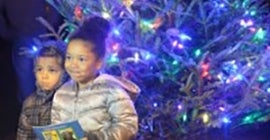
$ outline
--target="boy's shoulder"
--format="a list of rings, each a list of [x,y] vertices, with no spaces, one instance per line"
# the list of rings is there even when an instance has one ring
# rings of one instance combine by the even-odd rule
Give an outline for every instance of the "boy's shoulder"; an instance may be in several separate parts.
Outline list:
[[[31,94],[24,100],[23,105],[23,106],[27,107],[28,106],[32,106],[33,105],[35,101],[37,96],[36,92],[34,92]]]

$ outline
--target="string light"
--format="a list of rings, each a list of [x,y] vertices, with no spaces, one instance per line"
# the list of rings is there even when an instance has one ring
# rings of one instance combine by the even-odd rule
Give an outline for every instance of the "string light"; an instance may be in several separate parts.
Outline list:
[[[113,53],[113,55],[112,53],[107,61],[109,63],[118,63],[120,61],[118,57],[118,54],[117,53]]]
[[[266,35],[266,31],[265,31],[261,28],[259,28],[254,36],[253,40],[258,41],[263,40],[264,39]]]
[[[137,51],[134,55],[134,60],[135,62],[139,62],[140,60],[139,56],[140,56],[138,52]]]
[[[268,93],[270,93],[270,87],[268,87],[267,90]]]
[[[178,47],[179,49],[183,49],[184,48],[183,44],[180,44],[179,42]]]
[[[153,102],[153,107],[157,107],[158,105],[159,104],[155,102],[154,104]]]
[[[34,46],[33,44],[32,48],[33,52],[37,52],[38,50],[37,46]]]
[[[208,113],[203,113],[202,116],[202,120],[204,124],[205,122],[205,124],[209,122],[210,121],[210,117]]]
[[[115,28],[112,30],[114,35],[119,36],[120,36],[120,33],[118,29]]]
[[[259,76],[258,79],[259,82],[263,82],[267,79],[265,77],[261,76]]]
[[[180,105],[177,106],[178,110],[182,110],[182,105],[178,104]]]
[[[268,67],[264,63],[260,63],[261,52],[265,52],[265,46],[268,35],[268,23],[262,23],[264,16],[260,17],[259,14],[264,12],[258,12],[251,0],[237,1],[230,3],[224,3],[223,1],[207,1],[215,3],[214,5],[202,2],[202,6],[199,12],[212,13],[204,19],[203,13],[198,13],[196,7],[200,7],[195,0],[191,9],[188,7],[188,3],[171,3],[172,7],[177,7],[172,9],[168,0],[165,7],[162,6],[151,1],[144,1],[142,5],[138,5],[142,2],[132,1],[122,1],[119,9],[119,3],[109,2],[105,4],[106,8],[95,5],[95,9],[88,5],[88,14],[97,14],[111,21],[117,26],[113,28],[111,34],[116,43],[112,44],[108,59],[108,63],[118,64],[124,60],[135,62],[129,69],[129,65],[123,65],[124,69],[133,73],[136,81],[142,85],[142,99],[146,98],[151,100],[138,100],[138,112],[143,112],[141,120],[151,120],[152,114],[158,115],[171,115],[174,113],[169,111],[170,114],[165,114],[163,106],[159,105],[159,101],[154,102],[152,97],[158,96],[165,103],[175,99],[181,99],[182,104],[173,104],[173,108],[177,113],[181,112],[179,120],[188,125],[179,124],[179,128],[185,133],[189,133],[190,127],[189,122],[194,123],[193,127],[197,127],[193,120],[201,119],[206,125],[202,127],[212,127],[217,121],[225,125],[232,122],[235,116],[244,112],[237,107],[235,112],[231,110],[235,104],[224,101],[225,97],[222,93],[238,93],[244,96],[247,94],[252,97],[254,91],[248,89],[249,93],[241,93],[246,91],[239,87],[242,82],[247,82],[243,88],[252,88],[254,85],[258,90],[256,96],[260,97],[259,104],[253,103],[261,107],[262,101],[266,102],[270,100],[261,95],[259,91],[270,93],[270,87],[266,86],[270,78],[265,75],[261,75],[250,84],[248,79],[262,67],[268,71]],[[163,119],[161,119],[152,124],[148,124],[151,129],[151,134],[160,136],[158,132],[163,132],[162,127],[157,127]],[[250,102],[258,99],[256,98],[249,98],[253,100],[248,101],[238,100],[243,107],[250,109]],[[149,111],[150,117],[143,117],[145,109],[149,110],[154,107],[157,114]],[[85,6],[75,12],[79,15],[84,14]],[[190,13],[181,14],[183,9],[190,9]],[[198,106],[206,109],[202,112],[198,112]],[[118,53],[120,49],[127,50],[127,53]],[[231,5],[236,9],[230,10],[226,10],[227,4],[229,9]],[[241,45],[237,49],[236,44],[242,42],[246,45]],[[231,118],[223,116],[225,112],[230,114]],[[205,106],[204,101],[214,101]],[[169,44],[169,48],[161,48],[165,44]],[[135,45],[138,49],[131,49],[131,45]],[[145,73],[141,73],[141,69],[146,68]],[[204,100],[201,95],[207,96],[207,100]],[[149,13],[154,9],[153,16]],[[153,86],[157,87],[162,86],[156,90]],[[152,20],[146,16],[151,15]],[[195,20],[190,20],[193,15]],[[191,108],[186,110],[186,105]],[[252,57],[249,61],[246,57]],[[238,26],[234,27],[236,21]],[[158,89],[171,89],[169,90],[160,90]],[[206,4],[208,9],[204,9]],[[188,47],[190,46],[200,46],[198,47]],[[266,50],[270,50],[268,45]],[[232,98],[234,94],[229,94]],[[199,22],[204,20],[203,24]],[[178,89],[181,89],[180,95]],[[134,8],[130,6],[134,4]],[[229,35],[230,39],[226,39]],[[246,120],[250,120],[247,116]],[[165,121],[169,121],[166,117]],[[251,16],[258,16],[258,18]],[[178,71],[174,73],[171,71]]]
[[[196,49],[198,50],[195,50],[195,56],[197,57],[201,55],[202,53],[200,49]]]
[[[110,13],[104,11],[103,13],[102,11],[102,17],[106,19],[111,19],[111,17]]]
[[[222,120],[222,122],[226,124],[231,123],[231,120],[229,118],[225,117],[223,117]]]
[[[120,47],[119,43],[114,43],[112,47],[112,49],[115,53],[116,52],[119,50],[119,45]]]
[[[224,5],[226,4],[223,3],[219,4],[220,9],[221,8],[224,8],[226,6]]]
[[[252,20],[248,20],[246,21],[243,19],[240,20],[240,25],[244,27],[248,27],[253,25],[254,24]]]
[[[175,47],[178,45],[178,41],[176,40],[175,39],[172,43],[172,46]]]
[[[191,41],[193,39],[191,37],[187,35],[182,33],[182,34],[179,35],[179,38],[183,41]]]
[[[225,108],[223,107],[219,107],[220,112],[221,111],[225,111]]]

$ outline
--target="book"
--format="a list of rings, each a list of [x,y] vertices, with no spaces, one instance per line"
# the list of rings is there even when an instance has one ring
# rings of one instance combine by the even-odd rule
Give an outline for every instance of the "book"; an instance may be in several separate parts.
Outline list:
[[[79,123],[77,120],[73,120],[73,121],[66,122],[58,124],[53,125],[41,126],[33,126],[33,130],[39,140],[79,140],[84,137],[84,132]]]

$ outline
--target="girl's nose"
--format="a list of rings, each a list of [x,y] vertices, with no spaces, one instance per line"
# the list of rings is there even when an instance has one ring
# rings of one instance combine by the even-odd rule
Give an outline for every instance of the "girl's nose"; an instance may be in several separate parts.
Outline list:
[[[73,68],[77,68],[78,66],[77,62],[75,61],[77,60],[73,60],[70,62],[70,66]]]

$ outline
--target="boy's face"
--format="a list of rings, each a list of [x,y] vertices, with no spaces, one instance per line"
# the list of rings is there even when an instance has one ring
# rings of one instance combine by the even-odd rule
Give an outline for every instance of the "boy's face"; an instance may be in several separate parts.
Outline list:
[[[63,71],[57,58],[55,57],[38,57],[35,66],[35,75],[37,82],[41,89],[46,91],[53,90],[59,83],[62,77]]]
[[[102,60],[98,59],[97,58],[95,54],[91,51],[91,44],[87,42],[80,40],[72,40],[68,45],[66,55],[65,65],[65,69],[72,79],[80,84],[85,84],[94,79],[95,78],[98,71],[101,68],[102,64]]]

